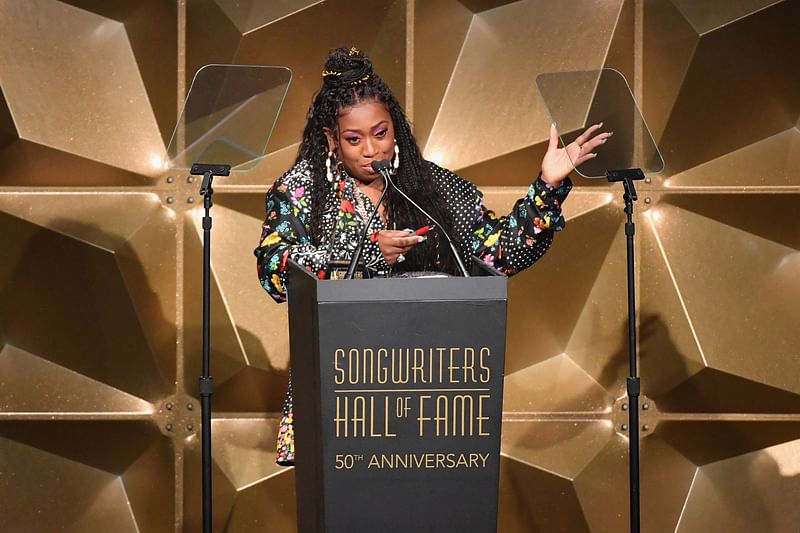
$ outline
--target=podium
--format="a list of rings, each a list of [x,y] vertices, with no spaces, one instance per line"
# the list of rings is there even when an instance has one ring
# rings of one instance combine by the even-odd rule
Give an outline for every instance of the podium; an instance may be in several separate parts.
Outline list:
[[[496,533],[497,527],[498,487],[508,280],[504,276],[345,280],[321,280],[293,263],[290,267],[288,301],[294,409],[298,529],[299,533],[420,532],[447,532]]]

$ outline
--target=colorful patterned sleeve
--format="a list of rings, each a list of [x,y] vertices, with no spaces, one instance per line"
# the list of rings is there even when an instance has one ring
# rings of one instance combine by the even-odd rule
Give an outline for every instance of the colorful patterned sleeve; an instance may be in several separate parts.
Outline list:
[[[530,266],[540,258],[551,245],[554,232],[560,231],[566,226],[561,210],[561,206],[572,187],[570,179],[566,178],[557,189],[543,182],[540,175],[529,188],[527,194],[516,202],[511,212],[506,216],[497,218],[494,212],[485,207],[482,194],[476,188],[474,235],[472,253],[497,270],[507,275],[512,275]]]
[[[257,260],[258,275],[263,288],[278,302],[284,302],[286,297],[287,263],[289,259],[302,266],[322,279],[326,278],[326,271],[328,263],[328,251],[326,246],[316,247],[311,244],[308,229],[310,222],[310,181],[287,175],[277,180],[266,194],[266,217],[264,222],[258,247],[254,250]]]

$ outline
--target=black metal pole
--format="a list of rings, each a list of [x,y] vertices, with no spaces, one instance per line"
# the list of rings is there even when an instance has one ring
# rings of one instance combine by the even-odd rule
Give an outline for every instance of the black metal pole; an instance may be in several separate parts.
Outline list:
[[[622,182],[624,187],[625,212],[627,216],[625,228],[627,251],[627,281],[628,321],[629,364],[630,372],[627,381],[628,408],[629,418],[629,464],[630,532],[635,533],[640,533],[639,434],[639,400],[641,384],[637,371],[637,353],[635,291],[635,267],[634,246],[635,226],[633,220],[633,204],[638,199],[634,183],[635,180],[644,180],[644,175],[640,168],[619,170],[610,170],[605,174],[609,182]]]
[[[637,371],[635,289],[635,269],[634,244],[635,226],[632,219],[633,211],[633,202],[636,198],[635,188],[632,181],[624,180],[625,192],[624,196],[627,219],[625,226],[627,249],[628,320],[629,352],[629,359],[630,375],[627,380],[627,388],[629,408],[629,425],[630,515],[630,528],[632,533],[640,533],[640,498],[639,475],[639,409],[640,379]]]
[[[203,349],[202,375],[199,380],[199,389],[201,402],[202,473],[202,499],[203,533],[212,533],[212,470],[211,447],[211,398],[213,391],[213,379],[210,375],[210,283],[211,237],[212,219],[210,215],[213,191],[212,187],[213,173],[208,169],[204,174],[203,184],[201,188],[201,193],[204,197],[204,216],[202,220],[203,234]]]
[[[230,172],[230,165],[217,165],[194,163],[191,169],[191,175],[203,175],[200,193],[204,198],[204,216],[202,220],[203,236],[203,318],[202,333],[203,337],[202,356],[202,374],[199,380],[199,393],[201,401],[202,479],[202,511],[203,533],[212,533],[212,465],[211,442],[211,397],[213,393],[213,379],[210,374],[210,330],[211,308],[210,302],[211,254],[211,239],[212,219],[210,213],[213,204],[212,200],[213,190],[212,185],[214,176],[228,176]]]

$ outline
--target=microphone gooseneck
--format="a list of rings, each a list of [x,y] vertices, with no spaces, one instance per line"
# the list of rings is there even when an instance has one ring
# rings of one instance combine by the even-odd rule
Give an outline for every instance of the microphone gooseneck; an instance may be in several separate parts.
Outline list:
[[[367,220],[363,231],[359,240],[359,243],[353,254],[346,273],[344,279],[352,279],[366,241],[366,236],[374,218],[387,193],[388,187],[384,187],[380,197],[372,212]],[[375,162],[372,163],[374,169]]]
[[[390,171],[391,165],[388,160],[372,161],[371,166],[374,170],[382,175],[386,181],[387,185],[384,189],[384,195],[389,185],[408,201],[414,207],[430,220],[441,232],[445,237],[459,269],[462,273],[463,277],[470,277],[470,276],[451,238],[439,222],[413,200],[393,182]]]

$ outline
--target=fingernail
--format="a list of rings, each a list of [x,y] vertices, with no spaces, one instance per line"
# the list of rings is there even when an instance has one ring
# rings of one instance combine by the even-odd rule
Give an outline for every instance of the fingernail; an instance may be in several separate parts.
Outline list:
[[[418,242],[421,243],[427,240],[427,237],[425,236],[419,236],[418,238]]]
[[[555,128],[557,127],[555,122],[552,122],[551,125],[554,129]]]
[[[599,126],[602,127],[604,123],[602,121],[601,123],[600,121]]]
[[[609,137],[613,136],[614,132],[612,131],[608,133],[608,137]]]

